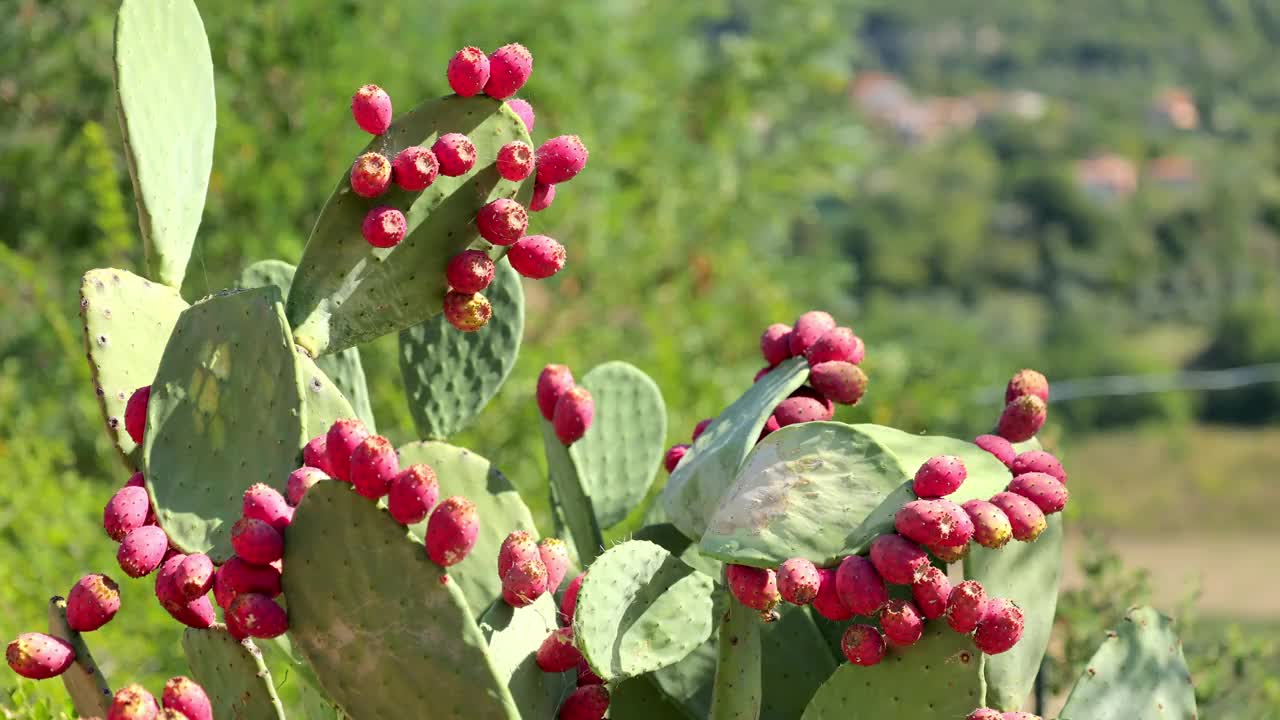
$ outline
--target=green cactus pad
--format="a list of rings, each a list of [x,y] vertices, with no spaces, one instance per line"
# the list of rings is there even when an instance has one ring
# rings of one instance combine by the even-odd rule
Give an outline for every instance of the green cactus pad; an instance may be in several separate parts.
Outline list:
[[[1197,717],[1194,689],[1173,621],[1152,608],[1144,606],[1131,608],[1117,628],[1107,635],[1073,688],[1059,716],[1059,720],[1192,720]]]
[[[718,654],[718,639],[713,636],[678,662],[646,675],[666,698],[692,718],[707,718],[710,713],[714,678]],[[718,621],[728,603],[719,602],[712,612],[712,617]],[[623,682],[624,686],[639,679]]]
[[[48,611],[49,634],[65,641],[73,647],[76,661],[60,676],[79,717],[106,717],[114,695],[81,633],[71,629],[66,620],[66,600],[60,597],[54,597],[49,600]]]
[[[507,478],[485,458],[468,450],[440,442],[418,442],[405,445],[398,450],[401,467],[424,462],[435,471],[440,487],[440,500],[455,495],[465,496],[476,505],[480,526],[475,546],[465,559],[449,569],[451,580],[459,587],[478,618],[501,593],[501,583],[497,570],[497,556],[502,542],[511,531],[524,530],[537,539],[538,533],[531,514],[523,500]],[[414,538],[423,539],[426,521],[410,528]]]
[[[828,567],[846,555],[864,551],[877,535],[893,531],[893,516],[900,507],[914,498],[909,480],[923,461],[936,454],[959,455],[969,471],[963,487],[947,498],[958,503],[976,497],[985,498],[1003,489],[1009,482],[1009,471],[995,458],[971,443],[942,437],[919,436],[876,425],[849,425],[832,422],[815,422],[786,427],[771,434],[754,449],[723,498],[699,544],[702,552],[727,562],[765,567],[775,566],[792,557],[803,557]]]
[[[307,659],[328,695],[354,720],[401,717],[410,708],[430,708],[441,716],[516,720],[520,717],[505,683],[486,651],[487,641],[474,621],[460,585],[430,561],[421,544],[407,536],[405,529],[372,502],[354,493],[346,483],[322,481],[307,491],[286,534],[283,584],[289,607],[290,633],[297,649]]]
[[[575,639],[589,665],[603,680],[612,681],[635,676],[676,663],[704,642],[712,631],[711,614],[713,579],[693,569],[656,544],[643,541],[628,541],[610,548],[592,563],[580,589],[574,619]]]
[[[284,719],[284,713],[269,671],[258,648],[252,640],[237,641],[222,624],[204,629],[188,628],[184,631],[182,644],[193,679],[203,687],[210,699],[215,717],[224,718]]]
[[[337,419],[356,417],[356,412],[334,383],[302,349],[295,347],[297,355],[296,359],[300,380],[300,387],[304,402],[304,433],[307,438],[312,438],[325,433]]]
[[[351,347],[337,353],[322,356],[314,361],[332,382],[340,393],[349,403],[357,417],[362,420],[371,433],[377,433],[377,427],[372,408],[372,403],[359,349],[355,347]]]
[[[283,491],[289,474],[297,465],[297,452],[305,441],[302,384],[295,348],[289,336],[278,289],[267,287],[217,295],[191,306],[179,318],[156,373],[148,409],[148,429],[144,447],[146,478],[158,519],[173,544],[185,553],[206,552],[218,563],[232,555],[229,535],[231,526],[241,516],[243,490],[258,481]]]
[[[493,307],[492,319],[477,332],[463,333],[454,329],[441,314],[400,332],[399,337],[400,367],[410,410],[420,434],[430,439],[445,439],[469,426],[501,387],[516,362],[524,328],[524,298],[520,277],[506,261],[496,263],[494,280],[484,292]]]
[[[477,210],[497,198],[513,198],[527,206],[532,196],[533,181],[511,182],[500,177],[494,164],[499,147],[514,140],[533,144],[522,120],[501,101],[483,96],[467,97],[450,96],[426,102],[394,122],[386,134],[373,139],[362,152],[378,151],[391,158],[403,148],[414,145],[431,146],[439,134],[454,132],[467,134],[475,146],[479,158],[473,170],[462,177],[439,177],[428,189],[418,194],[394,187],[378,198],[367,199],[354,194],[345,170],[316,223],[303,254],[288,302],[288,314],[298,343],[316,357],[414,326],[441,312],[447,285],[444,272],[448,259],[475,243],[499,258],[506,249],[489,245],[479,237],[474,221]],[[389,249],[372,248],[363,238],[360,227],[367,212],[375,206],[392,206],[405,212],[409,230],[401,244]]]
[[[565,673],[545,673],[536,665],[536,653],[542,643],[557,626],[555,600],[549,593],[540,596],[531,604],[519,609],[513,608],[501,599],[494,602],[478,622],[488,642],[488,652],[499,678],[504,680],[519,709],[521,718],[553,718],[561,701],[576,685],[576,674],[572,671]]]
[[[584,375],[578,383],[592,394],[595,408],[594,420],[582,438],[569,447],[569,454],[577,469],[584,490],[591,499],[598,526],[608,528],[620,522],[644,500],[663,459],[666,433],[666,409],[660,389],[646,374],[630,364],[614,361],[597,366]]]
[[[730,486],[776,405],[804,383],[808,376],[808,366],[803,358],[792,358],[783,363],[753,385],[721,414],[694,443],[670,477],[663,491],[662,499],[668,517],[681,531],[691,538],[701,538],[721,497]]]
[[[240,289],[251,289],[269,286],[274,286],[280,289],[282,297],[287,298],[291,288],[293,278],[296,268],[292,264],[279,260],[269,259],[253,263],[243,269],[236,283],[236,287]]]
[[[94,269],[83,275],[80,292],[80,308],[86,351],[99,404],[109,433],[122,460],[131,471],[141,467],[136,445],[125,430],[124,413],[128,399],[137,388],[152,383],[167,341],[179,316],[188,306],[175,289],[119,269]]]
[[[551,423],[540,417],[545,456],[546,456],[553,509],[558,524],[562,523],[567,530],[567,539],[572,541],[577,561],[582,566],[590,565],[602,553],[603,539],[591,498],[586,494],[576,466],[568,450],[559,440]]]
[[[763,703],[760,717],[764,720],[786,720],[799,717],[818,689],[837,668],[837,659],[831,652],[825,638],[814,623],[807,608],[781,604],[778,609],[781,614],[780,620],[764,625],[761,630]]]
[[[984,656],[975,649],[969,636],[955,633],[945,623],[934,621],[926,624],[922,639],[910,647],[899,649],[889,648],[882,663],[867,668],[846,662],[820,687],[803,712],[802,720],[843,720],[850,716],[850,708],[857,708],[859,718],[963,718],[982,704],[982,666]]]
[[[149,277],[171,287],[180,289],[204,208],[212,160],[215,130],[214,74],[209,46],[198,10],[193,0],[122,0],[115,26],[115,84],[119,115],[146,254]]]
[[[287,633],[272,639],[258,639],[253,642],[262,652],[268,668],[272,669],[273,677],[279,677],[277,689],[284,698],[282,702],[289,704],[292,713],[295,703],[301,710],[301,715],[307,720],[344,720],[345,714],[323,693],[318,680],[305,659],[295,651]]]
[[[649,676],[643,676],[623,681],[610,687],[609,719],[614,720],[701,720],[702,716],[690,714],[662,692],[653,682]],[[545,715],[549,719],[555,715]]]
[[[736,602],[731,602],[721,615],[718,632],[718,652],[709,719],[714,720],[755,720],[760,717],[762,706],[762,645],[760,636],[761,620],[758,613]]]

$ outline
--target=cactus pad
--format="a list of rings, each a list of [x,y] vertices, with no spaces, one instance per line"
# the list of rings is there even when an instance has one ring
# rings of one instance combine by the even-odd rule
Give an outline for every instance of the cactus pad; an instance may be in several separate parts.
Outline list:
[[[182,644],[193,679],[203,687],[211,701],[215,718],[255,718],[284,720],[284,712],[261,653],[252,640],[237,641],[221,624],[206,629],[188,628],[184,631]]]
[[[400,332],[399,341],[400,368],[411,413],[420,434],[430,439],[445,439],[470,425],[501,387],[516,361],[524,329],[524,298],[520,277],[506,261],[496,263],[494,280],[484,292],[492,305],[492,319],[477,332],[465,333],[455,330],[441,314]]]
[[[519,609],[513,608],[502,600],[495,601],[481,619],[479,625],[488,642],[488,652],[500,679],[505,679],[508,688],[519,709],[521,718],[551,718],[555,716],[560,700],[574,688],[576,679],[573,673],[545,673],[536,665],[536,653],[544,639],[557,627],[555,600],[550,594],[542,594],[531,604]]]
[[[267,287],[217,295],[191,306],[179,318],[160,363],[150,397],[145,452],[146,479],[159,522],[174,545],[186,553],[206,552],[218,563],[231,556],[230,526],[241,516],[243,489],[260,481],[283,491],[288,475],[297,465],[297,452],[304,442],[303,401],[297,357],[284,320],[278,289]]]
[[[583,566],[591,564],[602,553],[603,539],[591,498],[586,494],[576,466],[568,450],[555,434],[552,424],[539,417],[543,438],[544,450],[547,462],[553,510],[558,524],[563,523],[567,535],[572,541],[578,563]]]
[[[208,41],[197,8],[192,0],[123,0],[118,12],[115,30],[115,82],[118,110],[146,254],[148,274],[153,280],[180,289],[204,208],[212,160],[215,130],[214,74]]]
[[[610,720],[698,720],[703,716],[691,715],[663,693],[653,682],[649,676],[642,676],[624,681],[611,687],[609,714]]]
[[[722,613],[718,628],[718,653],[709,720],[754,720],[759,717],[762,705],[762,645],[760,635],[761,620],[756,612],[734,601]]]
[[[49,602],[48,610],[49,634],[65,641],[73,647],[76,661],[60,676],[78,715],[82,717],[106,717],[114,696],[105,677],[93,657],[81,633],[71,629],[66,620],[66,600],[60,597],[52,597]]]
[[[783,604],[778,607],[782,618],[761,628],[763,699],[760,720],[786,720],[799,717],[817,690],[836,669],[838,664],[822,634],[812,620],[809,609]]]
[[[334,383],[302,349],[295,346],[297,366],[300,378],[300,386],[304,404],[304,432],[307,439],[326,433],[335,420],[356,416],[356,412]]]

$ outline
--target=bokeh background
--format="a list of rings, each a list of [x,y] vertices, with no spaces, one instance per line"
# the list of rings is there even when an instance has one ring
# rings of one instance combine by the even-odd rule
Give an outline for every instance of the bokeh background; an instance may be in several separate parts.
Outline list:
[[[1024,365],[1042,369],[1055,385],[1045,444],[1063,457],[1071,478],[1069,573],[1045,689],[1052,698],[1131,602],[1149,601],[1180,619],[1205,718],[1280,718],[1280,586],[1262,551],[1280,536],[1280,151],[1280,5],[1270,0],[578,0],[293,0],[281,2],[198,1],[213,48],[219,117],[210,195],[183,294],[192,299],[227,286],[245,264],[268,257],[296,261],[327,192],[365,140],[347,112],[351,90],[369,81],[387,88],[401,109],[448,91],[443,66],[457,47],[521,41],[535,53],[535,75],[522,93],[538,110],[536,139],[577,132],[592,151],[589,167],[534,224],[569,247],[568,268],[553,280],[525,286],[531,303],[525,345],[510,382],[460,443],[488,455],[520,485],[533,488],[545,477],[531,386],[547,361],[584,369],[612,358],[633,362],[659,381],[668,401],[672,443],[742,392],[761,363],[756,342],[763,327],[815,307],[829,310],[868,341],[869,398],[837,418],[971,437],[992,426],[1004,380]],[[80,274],[91,267],[141,267],[141,246],[111,90],[112,2],[0,0],[0,573],[0,637],[43,626],[46,597],[64,592],[81,573],[115,567],[99,523],[102,503],[125,478],[103,431],[84,357],[75,301]],[[157,685],[182,667],[177,633],[142,581],[124,584],[127,611],[94,638],[103,667]],[[391,337],[361,348],[380,427],[396,444],[413,438]],[[55,718],[64,705],[60,687],[20,682],[0,674],[0,717]]]

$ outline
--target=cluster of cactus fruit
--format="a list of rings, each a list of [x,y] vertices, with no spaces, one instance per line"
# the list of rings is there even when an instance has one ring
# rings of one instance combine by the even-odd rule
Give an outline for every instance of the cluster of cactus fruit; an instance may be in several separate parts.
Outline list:
[[[7,662],[23,677],[62,679],[80,716],[112,720],[260,718],[375,719],[420,712],[434,717],[579,720],[888,717],[1018,720],[1049,640],[1060,570],[1066,474],[1034,438],[1045,420],[1048,383],[1032,370],[1015,375],[994,433],[970,442],[834,420],[835,404],[856,405],[867,391],[863,340],[818,310],[767,328],[761,346],[767,365],[724,412],[697,425],[690,444],[665,449],[668,413],[658,386],[634,365],[607,361],[576,378],[566,365],[548,365],[529,388],[540,412],[554,537],[543,537],[520,493],[487,459],[444,440],[471,423],[508,378],[519,350],[525,310],[520,277],[544,277],[564,264],[560,245],[524,235],[528,217],[586,164],[582,142],[562,135],[532,152],[532,107],[513,97],[529,77],[533,58],[521,45],[458,51],[444,76],[454,93],[394,118],[387,93],[368,85],[352,99],[356,123],[376,136],[322,209],[298,266],[268,259],[245,269],[235,287],[189,304],[178,294],[208,181],[213,71],[201,21],[192,0],[124,0],[116,19],[116,85],[147,255],[146,277],[113,268],[86,272],[80,302],[87,353],[104,420],[131,479],[106,504],[102,521],[129,579],[155,575],[156,599],[184,629],[189,674],[169,681],[160,702],[136,684],[112,691],[85,640],[121,611],[119,586],[105,574],[89,573],[49,606],[49,633],[25,633],[8,645]],[[1104,642],[1060,715],[1064,719],[1194,717],[1194,700],[1171,625],[1151,609],[1137,609]],[[357,345],[397,332],[405,392],[420,441],[396,448],[376,430]],[[290,669],[300,707],[283,707],[266,660]],[[671,475],[655,498],[655,478],[663,464]]]

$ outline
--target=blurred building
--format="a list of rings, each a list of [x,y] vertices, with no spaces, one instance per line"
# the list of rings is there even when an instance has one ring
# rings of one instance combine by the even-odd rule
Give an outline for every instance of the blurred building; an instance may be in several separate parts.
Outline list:
[[[1088,196],[1096,200],[1107,202],[1127,199],[1136,191],[1138,184],[1138,172],[1133,162],[1115,153],[1100,153],[1076,162],[1074,169],[1074,178],[1079,188]]]
[[[1160,93],[1153,100],[1148,109],[1148,123],[1154,127],[1184,130],[1195,130],[1199,125],[1199,113],[1190,92],[1182,88],[1171,88]]]
[[[1184,156],[1174,155],[1168,155],[1155,158],[1149,161],[1144,170],[1144,178],[1146,182],[1161,188],[1171,190],[1193,190],[1200,186],[1200,178],[1194,161]]]

